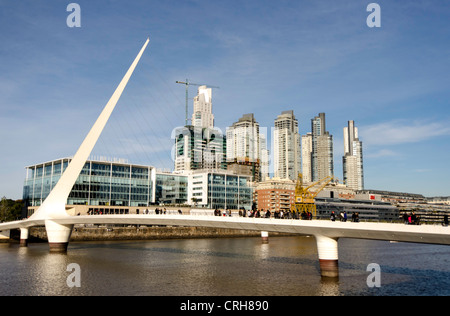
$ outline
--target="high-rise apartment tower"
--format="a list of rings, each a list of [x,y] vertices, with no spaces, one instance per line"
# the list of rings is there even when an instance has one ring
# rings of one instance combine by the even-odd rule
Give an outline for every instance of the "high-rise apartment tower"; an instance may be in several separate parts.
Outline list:
[[[196,127],[209,128],[214,127],[214,116],[212,113],[212,89],[205,86],[200,86],[198,89],[198,94],[194,98],[194,102],[192,120],[192,125]]]
[[[325,113],[318,113],[320,114],[311,120],[312,134],[312,146],[311,169],[312,181],[316,181],[320,180],[329,176],[334,176],[334,172],[333,149],[333,138],[326,129],[325,118]]]
[[[226,140],[227,148],[227,157],[228,169],[243,174],[251,175],[253,181],[260,181],[261,177],[261,161],[260,138],[260,134],[259,123],[255,121],[254,114],[246,114],[231,126],[227,128]]]
[[[344,133],[344,145],[343,168],[344,183],[346,186],[355,190],[363,190],[364,188],[363,161],[362,144],[358,137],[358,129],[355,125],[353,120],[348,121],[348,127],[344,127],[343,131]]]
[[[214,116],[212,113],[212,89],[205,86],[199,86],[197,95],[194,99],[194,109],[192,117],[192,125],[176,128],[172,137],[175,138],[174,158],[175,162],[175,171],[179,172],[193,170],[211,169],[216,170],[226,170],[227,166],[226,161],[226,143],[225,136],[220,129],[214,127]]]
[[[255,162],[260,159],[260,146],[259,123],[255,121],[254,114],[246,114],[227,129],[227,161],[231,162],[237,159],[238,160],[247,158],[250,162]]]
[[[284,179],[296,180],[301,169],[300,137],[299,132],[298,122],[292,110],[288,111],[283,111],[281,115],[279,115],[275,121],[275,126],[273,134],[274,167],[274,176]]]
[[[308,183],[312,182],[312,137],[312,133],[307,133],[306,135],[302,135],[301,138],[301,159],[302,169],[303,181],[304,183]]]

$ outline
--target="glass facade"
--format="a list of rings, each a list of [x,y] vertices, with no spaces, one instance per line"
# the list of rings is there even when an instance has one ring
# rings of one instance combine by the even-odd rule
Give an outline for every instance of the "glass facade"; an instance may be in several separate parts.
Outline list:
[[[192,205],[216,209],[251,209],[253,198],[253,191],[250,181],[252,176],[237,175],[225,172],[198,172],[188,175],[158,172],[153,167],[111,162],[95,161],[87,161],[83,168],[68,197],[67,205],[81,205],[98,206],[106,213],[122,209],[126,212],[128,207],[146,207],[152,205]],[[71,160],[66,158],[27,167],[27,176],[24,183],[23,198],[27,207],[36,207],[40,206],[61,177]]]
[[[192,199],[193,202],[198,202],[199,205],[214,209],[230,209],[235,210],[244,208],[248,210],[251,209],[253,198],[253,191],[250,185],[250,176],[244,176],[222,173],[217,173],[212,172],[204,174],[194,174],[191,178],[190,182]]]
[[[152,200],[152,186],[151,175],[152,167],[108,162],[87,161],[72,189],[67,201],[67,205],[97,205],[126,206],[146,206],[150,204]],[[61,177],[62,174],[69,164],[70,160],[68,158],[27,167],[27,175],[24,185],[23,198],[26,202],[26,206],[40,206]]]
[[[226,155],[226,137],[218,128],[203,128],[191,126],[187,126],[175,129],[175,171],[183,171],[207,169],[227,170]]]
[[[242,209],[240,208],[250,209],[252,204],[252,196],[253,196],[251,187],[247,185],[249,178],[235,175],[217,174],[212,173],[208,175],[208,205],[214,209],[218,208],[225,209]]]
[[[187,204],[188,186],[188,177],[184,175],[178,175],[167,173],[156,173],[155,199],[155,203],[159,205],[162,204],[168,205],[169,204]]]
[[[36,165],[31,167],[27,167],[27,176],[24,184],[23,197],[28,206],[40,206],[45,199],[56,184],[64,171],[67,167],[69,162],[68,158],[59,160],[43,164]]]

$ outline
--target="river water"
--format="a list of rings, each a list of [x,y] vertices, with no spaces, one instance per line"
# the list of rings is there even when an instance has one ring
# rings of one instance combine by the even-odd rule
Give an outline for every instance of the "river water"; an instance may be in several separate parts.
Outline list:
[[[108,296],[112,295],[181,296],[307,296],[413,295],[450,295],[450,247],[443,246],[344,239],[339,239],[339,279],[331,281],[320,278],[315,240],[311,237],[270,237],[269,244],[262,244],[260,238],[197,239],[120,242],[71,242],[67,254],[50,254],[46,243],[31,244],[26,248],[21,248],[16,244],[0,244],[0,295],[93,295]],[[367,266],[371,263],[377,263],[381,268],[379,287],[369,287],[366,283],[371,271],[367,272]],[[69,287],[67,280],[79,281],[79,286]],[[70,263],[76,263],[80,269],[67,269]]]

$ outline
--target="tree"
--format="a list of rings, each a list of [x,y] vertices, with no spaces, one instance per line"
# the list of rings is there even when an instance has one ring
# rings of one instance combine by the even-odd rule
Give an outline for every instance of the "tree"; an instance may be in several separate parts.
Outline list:
[[[7,199],[6,197],[2,197],[1,201],[0,202],[0,222],[5,222],[10,221],[17,220],[21,218],[22,209],[23,205],[23,200],[17,200],[15,201],[11,199]]]
[[[197,206],[199,201],[201,200],[195,197],[192,197],[191,200],[194,204],[196,206]]]

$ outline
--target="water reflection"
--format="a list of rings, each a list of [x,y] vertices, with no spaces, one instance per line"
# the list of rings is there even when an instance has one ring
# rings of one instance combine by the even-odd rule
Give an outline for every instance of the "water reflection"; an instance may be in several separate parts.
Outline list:
[[[270,254],[270,248],[269,244],[265,243],[260,243],[262,244],[258,247],[255,247],[255,251],[258,256],[259,253],[259,258],[262,260],[266,260],[269,258]]]
[[[340,276],[338,280],[322,279],[317,258],[317,252],[314,238],[300,237],[271,237],[268,244],[263,244],[260,238],[169,240],[138,242],[111,242],[71,243],[67,254],[49,254],[48,244],[32,244],[27,248],[22,248],[17,245],[8,246],[0,245],[0,295],[248,295],[324,295],[328,296],[343,295],[450,295],[449,247],[428,245],[394,244],[372,241],[341,240],[339,244],[340,260],[339,264]],[[367,276],[366,267],[371,262],[379,263],[382,271],[382,286],[378,289],[369,289],[366,283]],[[69,263],[78,263],[81,268],[81,288],[68,288],[66,281],[70,273],[66,270]]]
[[[63,254],[47,253],[48,254],[43,254],[37,259],[39,264],[36,264],[33,273],[36,277],[32,279],[29,285],[32,292],[38,292],[42,295],[52,295],[53,292],[56,295],[64,295],[68,288],[66,281],[67,276],[66,269],[68,264],[67,259],[67,255]]]

